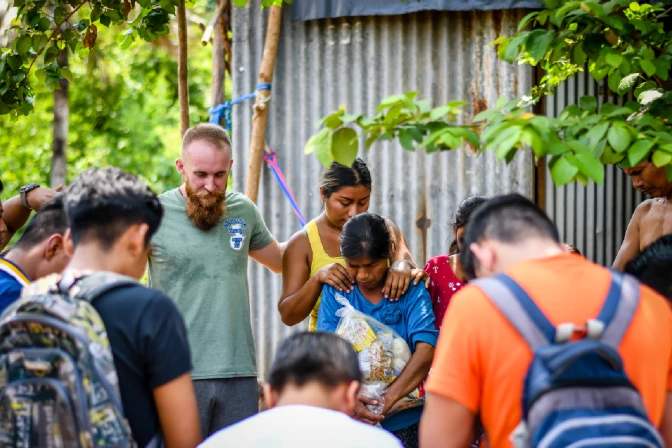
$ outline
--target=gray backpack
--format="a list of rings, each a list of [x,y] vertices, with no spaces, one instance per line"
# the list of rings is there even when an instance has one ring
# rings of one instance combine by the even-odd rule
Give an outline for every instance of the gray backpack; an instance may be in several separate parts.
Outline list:
[[[129,425],[124,417],[112,353],[103,322],[91,303],[103,294],[116,288],[139,284],[131,278],[107,272],[100,272],[78,278],[70,272],[62,276],[52,276],[25,287],[20,299],[0,317],[0,446],[7,446],[31,448],[44,447],[78,448],[89,447],[135,447]]]

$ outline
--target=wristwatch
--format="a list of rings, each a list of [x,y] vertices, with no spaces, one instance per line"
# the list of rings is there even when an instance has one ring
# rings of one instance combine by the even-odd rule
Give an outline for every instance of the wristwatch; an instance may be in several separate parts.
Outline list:
[[[27,199],[27,194],[31,191],[35,189],[40,187],[40,185],[36,183],[31,183],[29,184],[21,187],[20,190],[20,198],[22,205],[26,208],[31,209]]]

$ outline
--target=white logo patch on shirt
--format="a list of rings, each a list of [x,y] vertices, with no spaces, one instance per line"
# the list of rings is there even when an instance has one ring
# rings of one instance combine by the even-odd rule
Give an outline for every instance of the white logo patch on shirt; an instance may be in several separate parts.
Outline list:
[[[245,220],[240,218],[229,218],[223,223],[223,227],[227,229],[230,236],[230,244],[231,248],[237,251],[241,251],[243,247],[246,237],[245,232],[248,226]]]

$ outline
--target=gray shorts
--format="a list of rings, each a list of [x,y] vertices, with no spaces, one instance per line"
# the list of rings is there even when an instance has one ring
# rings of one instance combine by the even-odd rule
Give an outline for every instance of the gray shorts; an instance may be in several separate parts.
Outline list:
[[[202,433],[204,438],[225,427],[232,425],[249,417],[259,412],[258,403],[258,385],[256,377],[244,377],[240,378],[216,379],[197,380],[193,381],[198,407]]]

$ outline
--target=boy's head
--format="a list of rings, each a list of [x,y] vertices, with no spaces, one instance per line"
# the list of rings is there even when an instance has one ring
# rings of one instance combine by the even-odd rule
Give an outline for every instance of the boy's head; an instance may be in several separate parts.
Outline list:
[[[82,245],[100,251],[102,256],[114,257],[117,265],[123,267],[119,273],[140,279],[144,273],[150,248],[149,244],[152,237],[158,229],[163,215],[163,209],[155,193],[140,179],[116,167],[101,169],[90,169],[77,176],[65,193],[65,207],[75,252]]]
[[[634,258],[628,262],[625,268],[625,272],[634,276],[642,283],[648,286],[672,302],[672,277],[669,276],[672,269],[672,234],[668,234],[663,236],[647,247]]]
[[[65,268],[69,260],[69,256],[65,249],[65,236],[68,229],[67,219],[64,208],[63,194],[59,194],[41,208],[27,225],[21,237],[12,250],[22,253],[32,255],[26,259],[32,260],[32,266],[21,267],[32,272],[33,279],[37,279],[53,273],[59,273]]]
[[[264,392],[266,404],[270,408],[286,404],[299,404],[316,405],[353,415],[356,400],[356,396],[362,377],[359,367],[357,355],[349,343],[335,334],[319,332],[306,332],[292,335],[282,343],[278,349],[268,377]],[[300,403],[303,398],[307,398],[306,402]]]
[[[469,278],[490,276],[500,273],[519,261],[532,258],[540,258],[562,250],[557,229],[545,213],[536,205],[528,199],[518,194],[510,194],[492,198],[477,208],[470,217],[463,239],[464,250],[460,252],[460,261]]]

